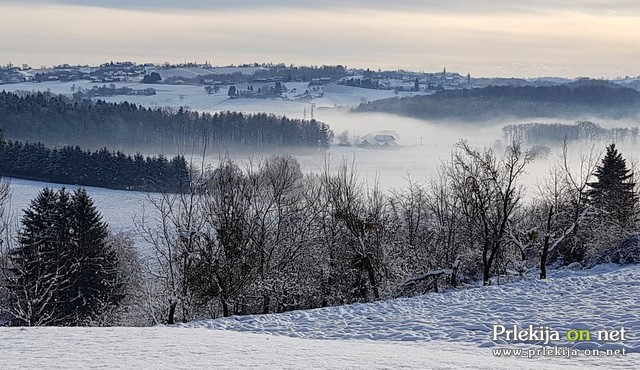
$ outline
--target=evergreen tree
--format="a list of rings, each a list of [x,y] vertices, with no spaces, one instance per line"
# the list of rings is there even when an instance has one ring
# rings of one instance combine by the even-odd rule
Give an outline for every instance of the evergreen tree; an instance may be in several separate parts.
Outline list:
[[[97,210],[85,189],[78,189],[72,194],[70,207],[71,213],[69,234],[71,238],[69,256],[77,268],[71,271],[74,275],[71,280],[73,288],[69,290],[72,296],[68,301],[68,310],[75,313],[73,320],[76,324],[88,322],[98,317],[111,307],[117,305],[121,298],[121,285],[118,278],[117,260],[114,253],[107,246],[108,227]]]
[[[13,268],[13,273],[9,282],[10,300],[11,310],[18,324],[32,326],[54,324],[64,319],[59,292],[68,289],[69,283],[62,273],[65,269],[64,263],[67,259],[68,255],[61,250],[54,234],[54,224],[57,218],[58,195],[52,189],[44,189],[31,203],[22,220],[23,228],[19,236],[20,247],[12,252],[10,256]]]
[[[228,96],[232,98],[236,98],[238,95],[238,93],[236,87],[232,85],[232,86],[229,87],[228,92]]]
[[[588,201],[595,209],[603,213],[606,220],[612,221],[620,227],[629,227],[635,220],[635,209],[637,201],[637,195],[634,191],[633,173],[627,168],[625,160],[615,147],[615,144],[610,144],[607,148],[605,157],[602,159],[602,164],[598,166],[594,174],[597,180],[588,184],[590,188],[586,193]]]
[[[58,192],[45,188],[32,202],[21,221],[23,226],[19,239],[20,245],[11,255],[13,274],[9,286],[12,311],[17,323],[31,326],[40,325],[84,325],[96,320],[111,308],[117,306],[122,297],[122,286],[118,271],[118,261],[114,253],[107,245],[108,227],[102,220],[92,201],[84,189],[80,189],[72,194],[63,189]]]
[[[157,83],[159,83],[162,79],[159,73],[155,72],[150,73],[152,74],[145,74],[145,76],[143,78],[142,83],[152,84]]]

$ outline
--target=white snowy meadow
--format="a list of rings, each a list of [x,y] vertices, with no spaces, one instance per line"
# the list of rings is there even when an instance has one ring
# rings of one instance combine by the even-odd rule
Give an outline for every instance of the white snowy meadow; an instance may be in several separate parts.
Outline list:
[[[39,368],[242,368],[246,367],[291,369],[308,368],[379,368],[558,369],[581,368],[631,369],[640,367],[640,295],[640,266],[622,267],[603,265],[588,271],[559,270],[545,281],[528,280],[496,286],[429,294],[414,298],[267,315],[235,317],[182,324],[171,327],[133,328],[0,328],[2,368],[12,369]],[[497,324],[547,326],[564,334],[570,329],[605,330],[624,328],[628,331],[627,341],[606,341],[570,342],[565,339],[548,345],[580,350],[578,357],[528,356],[529,350],[543,348],[540,342],[521,342],[491,341],[491,325]],[[622,350],[627,354],[623,356],[586,356],[584,350]],[[523,349],[522,356],[494,356],[494,350],[502,348]]]
[[[525,329],[530,323],[535,328],[545,326],[563,333],[561,341],[549,344],[580,348],[608,349],[625,347],[627,352],[640,352],[640,318],[637,313],[640,308],[640,298],[637,294],[640,283],[640,266],[619,268],[613,265],[601,265],[593,269],[576,272],[568,270],[555,271],[555,276],[546,280],[528,280],[481,288],[472,288],[433,294],[412,298],[404,298],[367,304],[360,304],[301,311],[294,311],[281,314],[238,316],[224,319],[208,320],[179,325],[179,327],[204,327],[212,329],[274,334],[302,338],[329,339],[367,339],[371,340],[428,342],[432,341],[467,342],[488,348],[523,342],[515,341],[510,343],[501,338],[492,341],[492,324],[516,325]],[[624,327],[631,334],[625,342],[603,343],[595,340],[595,331],[617,329]],[[573,329],[586,329],[594,332],[593,341],[568,342],[564,334]],[[541,340],[528,343],[542,345]]]

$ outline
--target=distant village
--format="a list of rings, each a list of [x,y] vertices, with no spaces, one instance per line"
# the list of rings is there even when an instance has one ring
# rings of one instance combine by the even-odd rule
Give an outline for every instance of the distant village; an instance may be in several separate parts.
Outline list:
[[[138,64],[131,62],[110,62],[95,66],[73,66],[66,64],[50,67],[33,68],[25,64],[18,66],[11,64],[0,66],[0,84],[13,84],[29,82],[36,83],[58,81],[63,82],[86,80],[98,84],[108,84],[118,82],[139,82],[153,84],[194,85],[210,86],[212,90],[239,84],[253,84],[244,91],[237,90],[237,97],[250,97],[262,94],[267,95],[274,92],[263,91],[262,85],[267,84],[277,90],[281,84],[289,82],[307,82],[311,88],[333,84],[372,89],[404,91],[432,91],[448,89],[467,89],[473,87],[471,76],[445,71],[434,73],[422,73],[406,71],[375,71],[359,69],[347,69],[341,66],[301,67],[267,64],[254,64],[237,66],[213,67],[209,63],[201,64],[190,63],[182,64]],[[260,94],[255,85],[259,85]]]
[[[455,90],[477,88],[492,86],[544,86],[562,84],[572,80],[556,77],[545,77],[528,79],[518,78],[496,78],[472,77],[469,73],[463,74],[447,71],[446,67],[440,72],[415,72],[402,70],[390,71],[348,68],[341,66],[299,66],[280,64],[246,64],[235,66],[214,67],[209,63],[156,64],[148,63],[142,64],[126,61],[105,63],[98,66],[75,66],[64,64],[51,67],[33,68],[25,64],[18,66],[10,63],[0,67],[0,85],[30,82],[36,83],[58,81],[64,82],[86,80],[98,84],[108,84],[118,82],[136,82],[152,84],[187,85],[203,85],[209,93],[238,84],[245,84],[245,89],[237,88],[230,96],[240,98],[263,97],[272,97],[285,89],[281,84],[293,82],[307,82],[309,87],[317,91],[328,85],[338,85],[368,89],[422,92],[434,92],[440,90]],[[625,76],[611,81],[638,90],[640,89],[640,77]]]

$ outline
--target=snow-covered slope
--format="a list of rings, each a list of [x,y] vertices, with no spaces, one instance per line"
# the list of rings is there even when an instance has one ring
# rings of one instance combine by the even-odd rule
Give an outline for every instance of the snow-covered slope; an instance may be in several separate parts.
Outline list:
[[[601,266],[588,271],[560,271],[546,281],[533,280],[491,287],[466,289],[442,294],[430,294],[415,298],[260,316],[251,316],[202,321],[170,327],[136,328],[0,328],[0,355],[2,369],[49,368],[226,368],[340,368],[533,369],[569,369],[573,368],[632,369],[640,367],[640,289],[640,267]],[[543,348],[536,342],[507,344],[504,340],[491,341],[491,324],[544,325],[564,333],[570,329],[627,329],[627,340],[623,342],[549,343],[549,347],[560,345],[581,349],[626,349],[625,356],[586,356],[584,351],[575,357],[534,355],[529,359],[529,350]],[[521,356],[496,356],[495,351],[503,348],[523,349]]]
[[[304,338],[331,339],[368,339],[373,340],[470,342],[482,347],[493,347],[515,343],[544,344],[540,341],[507,341],[500,339],[492,341],[492,324],[515,325],[525,328],[530,324],[536,328],[544,326],[562,333],[562,339],[549,344],[580,348],[601,349],[625,348],[627,352],[640,352],[640,266],[619,267],[611,265],[602,265],[590,270],[576,272],[565,270],[555,272],[555,276],[545,280],[529,280],[497,286],[481,287],[448,292],[441,294],[430,294],[414,298],[384,301],[368,304],[356,304],[345,306],[268,315],[243,316],[189,323],[180,326],[276,334]],[[622,327],[630,334],[625,342],[584,341],[579,343],[567,341],[565,334],[572,329],[588,329],[595,335],[596,331],[618,329]]]
[[[299,83],[293,82],[284,84],[287,88],[297,90],[284,95],[292,100],[272,99],[230,99],[228,95],[228,89],[225,85],[217,92],[209,95],[203,86],[190,85],[144,84],[137,82],[113,82],[117,88],[126,87],[137,90],[141,89],[154,88],[158,94],[149,96],[139,95],[124,95],[99,98],[111,102],[121,102],[125,101],[149,107],[186,107],[193,110],[206,112],[235,111],[250,113],[263,112],[297,118],[303,118],[306,110],[307,118],[311,117],[311,106],[313,102],[317,108],[347,108],[356,106],[362,102],[394,97],[413,96],[415,92],[400,92],[396,94],[393,90],[379,90],[341,86],[334,84],[328,85],[322,98],[316,99],[311,102],[305,100],[301,101],[296,100],[296,95],[300,95],[309,88],[308,83]],[[28,82],[24,83],[0,85],[0,91],[49,91],[56,94],[63,94],[69,96],[78,89],[89,90],[96,86],[109,85],[104,83],[94,83],[84,80],[66,82],[54,81],[38,83]],[[193,77],[204,73],[201,69],[193,68],[182,68],[159,71],[165,77]],[[241,89],[246,89],[249,84],[243,83],[236,86]],[[227,69],[211,69],[213,73],[221,71],[227,73]]]

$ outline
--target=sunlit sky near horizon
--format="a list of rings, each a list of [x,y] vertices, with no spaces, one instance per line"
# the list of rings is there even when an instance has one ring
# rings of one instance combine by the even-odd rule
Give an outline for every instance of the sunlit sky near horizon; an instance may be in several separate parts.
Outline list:
[[[329,1],[294,0],[250,1],[160,0],[156,1],[124,0],[103,1],[57,0],[44,1],[26,0],[22,1],[0,1],[0,64],[28,64],[35,67],[63,64],[98,64],[110,61],[161,62],[209,62],[214,65],[270,62],[303,65],[345,65],[349,67],[380,69],[405,69],[419,71],[439,71],[445,66],[451,71],[478,76],[524,77],[547,76],[610,78],[640,75],[640,1],[622,0],[533,0],[525,2],[506,0],[415,0],[394,2],[377,0]]]

